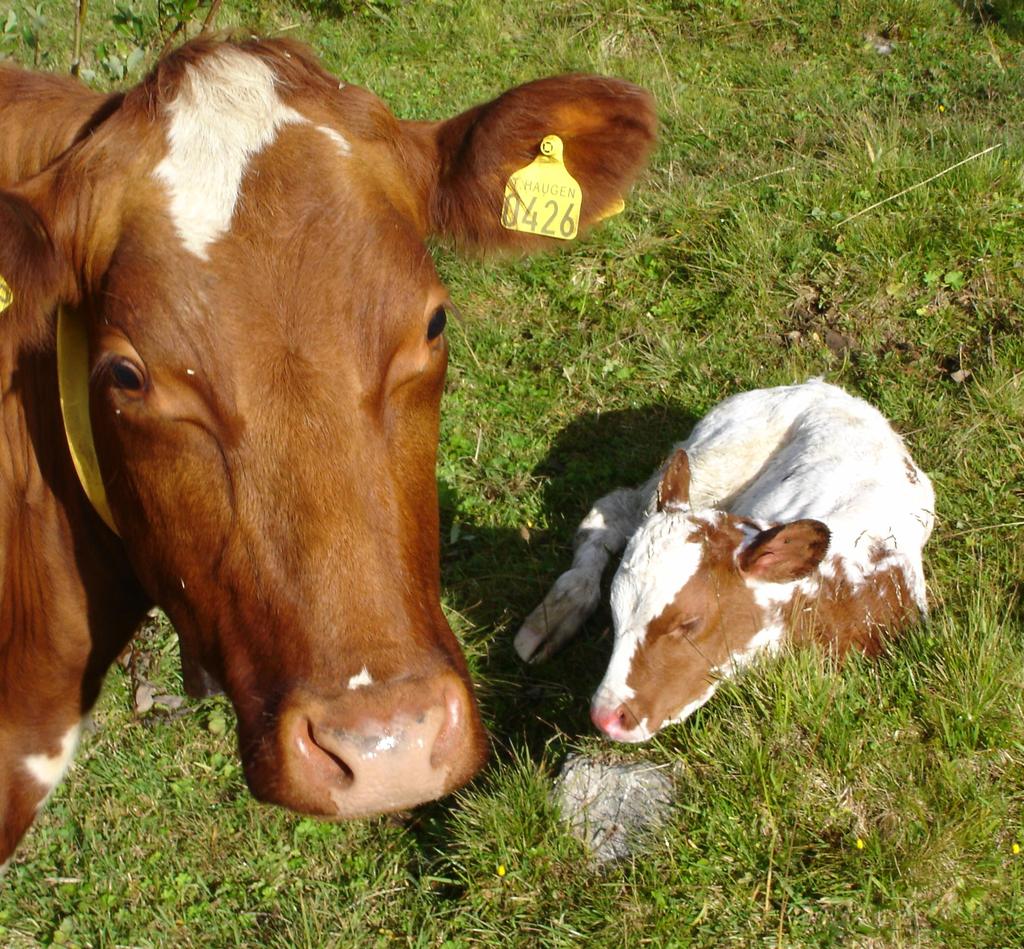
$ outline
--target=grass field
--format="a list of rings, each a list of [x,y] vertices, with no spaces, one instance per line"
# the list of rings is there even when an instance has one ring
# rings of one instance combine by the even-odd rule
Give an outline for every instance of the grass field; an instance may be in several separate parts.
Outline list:
[[[227,2],[219,21],[307,39],[341,78],[371,87],[403,117],[441,117],[538,75],[578,69],[624,75],[656,93],[662,121],[661,142],[625,213],[564,253],[530,261],[466,262],[439,248],[437,264],[457,303],[439,457],[445,606],[473,667],[495,748],[490,765],[466,791],[407,817],[329,826],[256,805],[244,788],[225,700],[188,705],[183,715],[133,715],[128,672],[115,669],[73,770],[29,835],[0,887],[0,944],[11,946],[414,946],[511,945],[1024,946],[1024,44],[1014,33],[1015,4],[992,4],[992,18],[946,0],[584,2],[332,0],[264,4]],[[569,561],[572,532],[594,498],[616,486],[640,482],[710,406],[735,391],[823,375],[876,403],[902,433],[938,491],[938,526],[926,554],[933,617],[877,663],[852,662],[838,672],[811,651],[789,655],[724,688],[689,722],[621,755],[674,767],[680,792],[673,819],[634,862],[594,871],[549,804],[550,781],[567,751],[607,749],[588,725],[587,704],[611,651],[606,611],[553,662],[527,670],[510,647],[515,628]],[[126,67],[134,81],[159,49],[152,3],[127,5],[114,23],[109,2],[92,4],[83,47],[90,81],[105,87]],[[42,0],[35,13],[18,2],[0,52],[56,70],[70,62],[71,4]],[[139,656],[163,689],[181,689],[173,632],[157,622],[143,637]]]

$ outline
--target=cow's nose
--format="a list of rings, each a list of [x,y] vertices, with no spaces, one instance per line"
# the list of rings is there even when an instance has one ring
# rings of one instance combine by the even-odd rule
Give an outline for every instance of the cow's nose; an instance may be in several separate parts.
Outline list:
[[[635,738],[628,737],[637,727],[639,722],[624,702],[616,706],[606,707],[595,705],[591,707],[591,719],[597,728],[613,739],[623,741],[635,741]]]
[[[480,767],[486,754],[484,736],[473,699],[461,679],[447,672],[431,679],[416,679],[361,688],[330,702],[312,699],[293,704],[282,716],[280,738],[285,785],[279,784],[273,798],[294,809],[327,817],[354,818],[400,810],[437,798],[464,784]]]

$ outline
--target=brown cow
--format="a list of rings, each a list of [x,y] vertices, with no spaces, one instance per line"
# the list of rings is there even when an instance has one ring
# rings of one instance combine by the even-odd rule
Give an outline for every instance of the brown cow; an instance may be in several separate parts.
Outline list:
[[[501,226],[503,191],[509,174],[529,164],[549,133],[563,139],[566,165],[584,191],[580,229],[601,218],[636,177],[653,142],[655,121],[649,95],[623,81],[574,75],[531,82],[445,122],[400,122],[374,95],[329,76],[305,48],[291,42],[202,40],[177,50],[125,96],[100,97],[70,81],[0,69],[0,254],[0,273],[14,297],[1,316],[4,439],[0,443],[0,862],[6,861],[73,755],[81,719],[97,699],[103,675],[154,602],[166,609],[180,635],[187,682],[195,691],[201,670],[227,691],[237,712],[240,753],[254,795],[317,816],[350,817],[401,809],[439,796],[469,781],[486,756],[486,741],[463,658],[440,607],[438,517],[434,467],[447,348],[443,332],[447,297],[423,241],[432,234],[477,251],[542,249],[553,242]],[[87,347],[77,366],[103,480],[84,493],[65,440],[58,396],[55,312],[85,337]],[[61,356],[61,372],[76,369],[73,349]]]

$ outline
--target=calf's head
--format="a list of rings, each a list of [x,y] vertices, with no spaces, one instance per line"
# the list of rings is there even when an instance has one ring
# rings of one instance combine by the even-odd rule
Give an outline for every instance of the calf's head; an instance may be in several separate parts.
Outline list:
[[[647,517],[628,544],[612,585],[611,600],[616,639],[609,667],[591,703],[591,717],[598,728],[617,741],[644,742],[664,726],[684,720],[711,697],[722,679],[748,662],[758,653],[778,646],[784,631],[777,605],[793,596],[790,585],[814,572],[827,550],[830,531],[817,520],[801,520],[764,529],[750,521],[716,510],[692,511],[689,504],[689,463],[684,449],[674,453],[660,481],[657,510]]]
[[[448,298],[424,243],[430,234],[479,251],[544,247],[542,239],[501,227],[504,182],[534,158],[545,135],[562,137],[567,167],[584,188],[583,228],[612,206],[638,172],[654,139],[650,97],[627,83],[579,75],[537,81],[445,122],[400,122],[370,92],[338,83],[300,46],[281,41],[190,44],[162,63],[91,135],[41,174],[1,197],[0,270],[16,295],[4,330],[26,347],[49,347],[51,314],[61,304],[86,333],[92,429],[111,516],[143,588],[173,619],[188,657],[226,689],[238,713],[240,751],[255,795],[307,813],[343,817],[395,810],[434,798],[468,781],[485,758],[485,737],[463,657],[440,607],[438,517],[434,466],[447,353],[444,331]]]

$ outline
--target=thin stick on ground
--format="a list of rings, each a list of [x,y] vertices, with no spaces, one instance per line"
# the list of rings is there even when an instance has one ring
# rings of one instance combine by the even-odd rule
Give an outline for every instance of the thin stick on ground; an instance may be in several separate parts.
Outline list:
[[[836,226],[838,228],[863,215],[885,204],[895,200],[943,176],[959,167],[1002,147],[1002,143],[998,143],[969,156],[926,179],[872,204],[839,222]]]
[[[87,0],[78,0],[75,21],[73,43],[73,57],[70,69],[70,74],[75,77],[79,76],[81,52],[81,44],[82,32],[87,9]]]
[[[158,60],[167,55],[174,46],[178,37],[186,25],[186,21],[182,20],[178,20],[166,39],[158,55]]]
[[[173,29],[166,39],[162,47],[158,58],[162,58],[171,51],[181,33],[187,29],[191,18],[187,17],[178,20]],[[205,35],[214,27],[216,18],[222,4],[222,0],[212,0],[210,7],[202,23],[200,30],[200,35]]]
[[[736,187],[740,187],[763,180],[767,178],[783,174],[795,170],[796,165],[791,165],[784,168],[778,169],[758,175],[752,178],[747,179],[729,187],[729,191]]]
[[[214,27],[216,18],[219,12],[221,6],[222,0],[213,0],[209,10],[203,22],[201,29],[201,34],[206,34]]]

